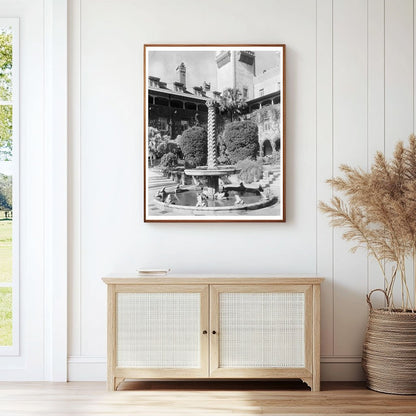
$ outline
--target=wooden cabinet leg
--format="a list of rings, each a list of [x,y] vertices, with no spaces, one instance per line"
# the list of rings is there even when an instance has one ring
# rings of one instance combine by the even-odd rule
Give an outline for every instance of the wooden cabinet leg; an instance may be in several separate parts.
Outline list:
[[[308,377],[302,378],[302,381],[310,387],[311,391],[314,392],[320,391],[320,378],[314,375],[312,377]]]
[[[126,378],[119,377],[115,377],[114,380],[114,390],[117,390],[120,385],[125,379]]]
[[[319,375],[314,375],[313,378],[312,384],[311,391],[315,392],[319,392],[320,390],[320,379]]]
[[[107,390],[110,391],[114,391],[115,389],[115,377],[109,374],[107,377]]]
[[[120,385],[125,379],[126,378],[119,377],[115,377],[110,375],[107,380],[107,390],[110,391],[116,391]]]
[[[306,377],[301,379],[306,385],[307,383],[307,386],[311,388],[311,392],[312,390],[312,386],[313,378],[311,377]]]

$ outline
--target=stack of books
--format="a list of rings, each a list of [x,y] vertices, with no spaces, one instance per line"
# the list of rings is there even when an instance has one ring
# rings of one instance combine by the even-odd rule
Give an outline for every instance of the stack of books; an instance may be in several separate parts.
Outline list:
[[[170,271],[172,269],[160,269],[162,268],[156,269],[145,268],[141,268],[137,269],[138,276],[160,276],[167,275]]]

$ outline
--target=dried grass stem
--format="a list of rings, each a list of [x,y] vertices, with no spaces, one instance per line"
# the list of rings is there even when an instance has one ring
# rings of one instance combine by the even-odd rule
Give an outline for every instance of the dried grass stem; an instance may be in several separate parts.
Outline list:
[[[328,204],[320,201],[319,208],[331,218],[331,224],[336,227],[344,227],[343,239],[355,243],[351,249],[354,253],[360,246],[366,248],[369,255],[375,258],[384,276],[384,285],[389,301],[390,308],[394,309],[393,295],[396,282],[400,279],[401,301],[401,310],[415,310],[415,300],[411,298],[407,279],[409,272],[406,268],[406,260],[414,255],[416,251],[416,139],[413,134],[409,139],[409,143],[406,148],[401,141],[396,146],[393,156],[389,161],[380,151],[376,154],[374,162],[368,172],[345,165],[339,166],[343,176],[335,177],[327,181],[333,188],[335,192],[343,194],[344,200],[335,195]],[[387,270],[393,265],[390,274]]]

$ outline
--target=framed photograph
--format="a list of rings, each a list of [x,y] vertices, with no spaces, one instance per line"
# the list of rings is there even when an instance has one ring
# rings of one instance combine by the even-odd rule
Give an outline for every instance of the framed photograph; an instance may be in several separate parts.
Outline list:
[[[285,45],[158,45],[144,45],[144,222],[285,222]]]

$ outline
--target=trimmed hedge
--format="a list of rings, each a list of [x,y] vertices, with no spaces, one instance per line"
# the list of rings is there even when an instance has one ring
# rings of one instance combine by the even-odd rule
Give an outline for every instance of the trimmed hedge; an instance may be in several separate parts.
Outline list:
[[[164,154],[161,159],[160,164],[161,167],[173,167],[178,165],[178,159],[177,155],[171,152]]]
[[[169,153],[178,154],[180,153],[180,149],[177,143],[176,143],[172,141],[162,141],[157,147],[157,152],[161,155],[163,155]]]
[[[226,124],[223,135],[223,140],[226,146],[228,155],[232,164],[241,160],[248,159],[255,159],[259,151],[258,130],[256,123],[248,120],[244,121],[237,121]]]
[[[191,167],[202,166],[206,165],[207,161],[207,132],[201,127],[195,126],[188,129],[183,132],[179,144],[183,154],[185,162],[185,167]]]

